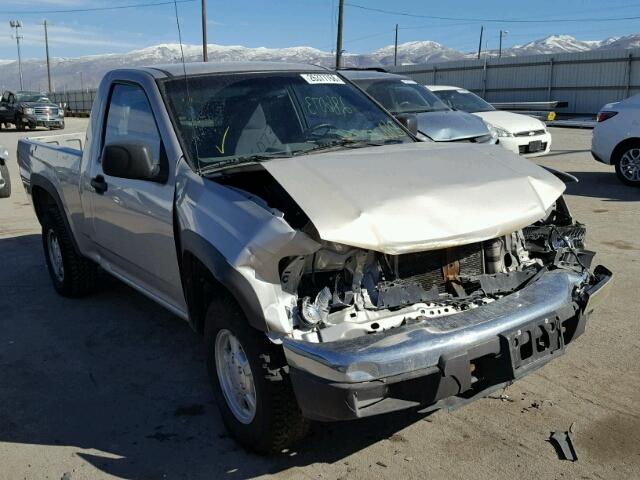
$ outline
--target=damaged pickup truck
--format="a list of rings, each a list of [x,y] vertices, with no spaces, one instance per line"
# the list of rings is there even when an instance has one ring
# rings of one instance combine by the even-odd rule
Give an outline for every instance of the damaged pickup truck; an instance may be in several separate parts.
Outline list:
[[[53,284],[63,296],[81,296],[95,288],[98,265],[178,315],[204,336],[211,384],[224,421],[231,434],[250,450],[272,452],[291,446],[306,433],[310,420],[345,420],[408,408],[424,409],[455,408],[513,382],[560,355],[584,330],[588,318],[612,276],[604,266],[591,267],[593,252],[585,249],[585,227],[572,218],[562,195],[568,175],[550,172],[495,146],[417,142],[409,116],[398,121],[337,73],[309,65],[206,63],[114,70],[105,76],[98,91],[87,134],[21,139],[17,150],[21,176],[42,226],[44,252]]]

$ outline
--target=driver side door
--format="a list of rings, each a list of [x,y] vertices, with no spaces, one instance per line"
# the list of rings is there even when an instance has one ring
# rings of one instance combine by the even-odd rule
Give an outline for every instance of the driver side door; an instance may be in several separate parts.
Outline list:
[[[181,284],[173,226],[173,203],[175,187],[162,141],[149,100],[141,86],[128,83],[115,83],[111,90],[102,139],[101,155],[91,168],[93,239],[101,257],[101,265],[123,279],[131,282],[157,300],[161,300],[175,311],[186,311]],[[160,178],[142,179],[117,177],[105,173],[102,164],[105,145],[142,145],[150,154],[151,161],[158,165],[159,169],[170,173]]]

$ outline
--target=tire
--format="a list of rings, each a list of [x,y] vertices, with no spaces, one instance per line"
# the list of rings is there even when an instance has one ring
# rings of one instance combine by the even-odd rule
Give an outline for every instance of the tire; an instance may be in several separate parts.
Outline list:
[[[11,193],[11,182],[8,167],[6,164],[0,163],[0,176],[3,178],[0,181],[0,198],[6,198],[10,197]],[[4,183],[4,185],[1,184]]]
[[[631,144],[622,148],[615,161],[615,170],[619,180],[623,183],[630,186],[640,187],[640,144]]]
[[[271,343],[264,334],[249,325],[242,311],[233,299],[217,299],[212,302],[207,311],[204,340],[205,340],[207,368],[216,401],[224,423],[232,437],[248,450],[261,454],[274,454],[290,447],[303,438],[308,432],[310,421],[302,416],[292,388],[282,348]],[[224,357],[224,349],[219,346],[230,333],[239,342],[240,352],[245,354],[245,362],[238,363],[250,366],[254,395],[254,415],[247,415],[243,420],[235,413],[223,390],[225,373],[222,369],[231,362],[222,365],[222,360],[216,361],[216,352],[219,358]],[[223,378],[219,377],[219,370]]]
[[[73,298],[83,296],[94,290],[97,276],[97,264],[77,253],[71,239],[71,234],[68,230],[61,214],[57,208],[52,207],[44,214],[42,224],[42,236],[44,252],[48,270],[55,289],[60,295]]]

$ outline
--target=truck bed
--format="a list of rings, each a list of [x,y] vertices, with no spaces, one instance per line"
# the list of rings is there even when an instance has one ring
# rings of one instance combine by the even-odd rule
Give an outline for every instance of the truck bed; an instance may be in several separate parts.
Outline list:
[[[17,159],[23,184],[28,191],[30,190],[31,178],[33,174],[41,175],[53,182],[56,187],[60,186],[56,180],[60,173],[65,172],[65,182],[70,182],[69,173],[74,172],[76,176],[76,185],[85,137],[85,132],[24,138],[18,141],[17,154]]]

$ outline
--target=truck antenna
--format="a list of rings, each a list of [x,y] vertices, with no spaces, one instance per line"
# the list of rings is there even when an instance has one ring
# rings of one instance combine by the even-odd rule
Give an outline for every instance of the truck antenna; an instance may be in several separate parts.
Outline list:
[[[177,0],[173,0],[180,49],[181,55],[181,60],[183,71],[183,76],[185,84],[185,88],[187,97],[187,103],[192,126],[191,131],[192,140],[194,145],[196,156],[196,170],[200,176],[201,170],[199,158],[197,138],[194,130],[196,125],[192,99],[190,94],[188,78],[186,70],[186,66],[184,52],[178,11]]]

